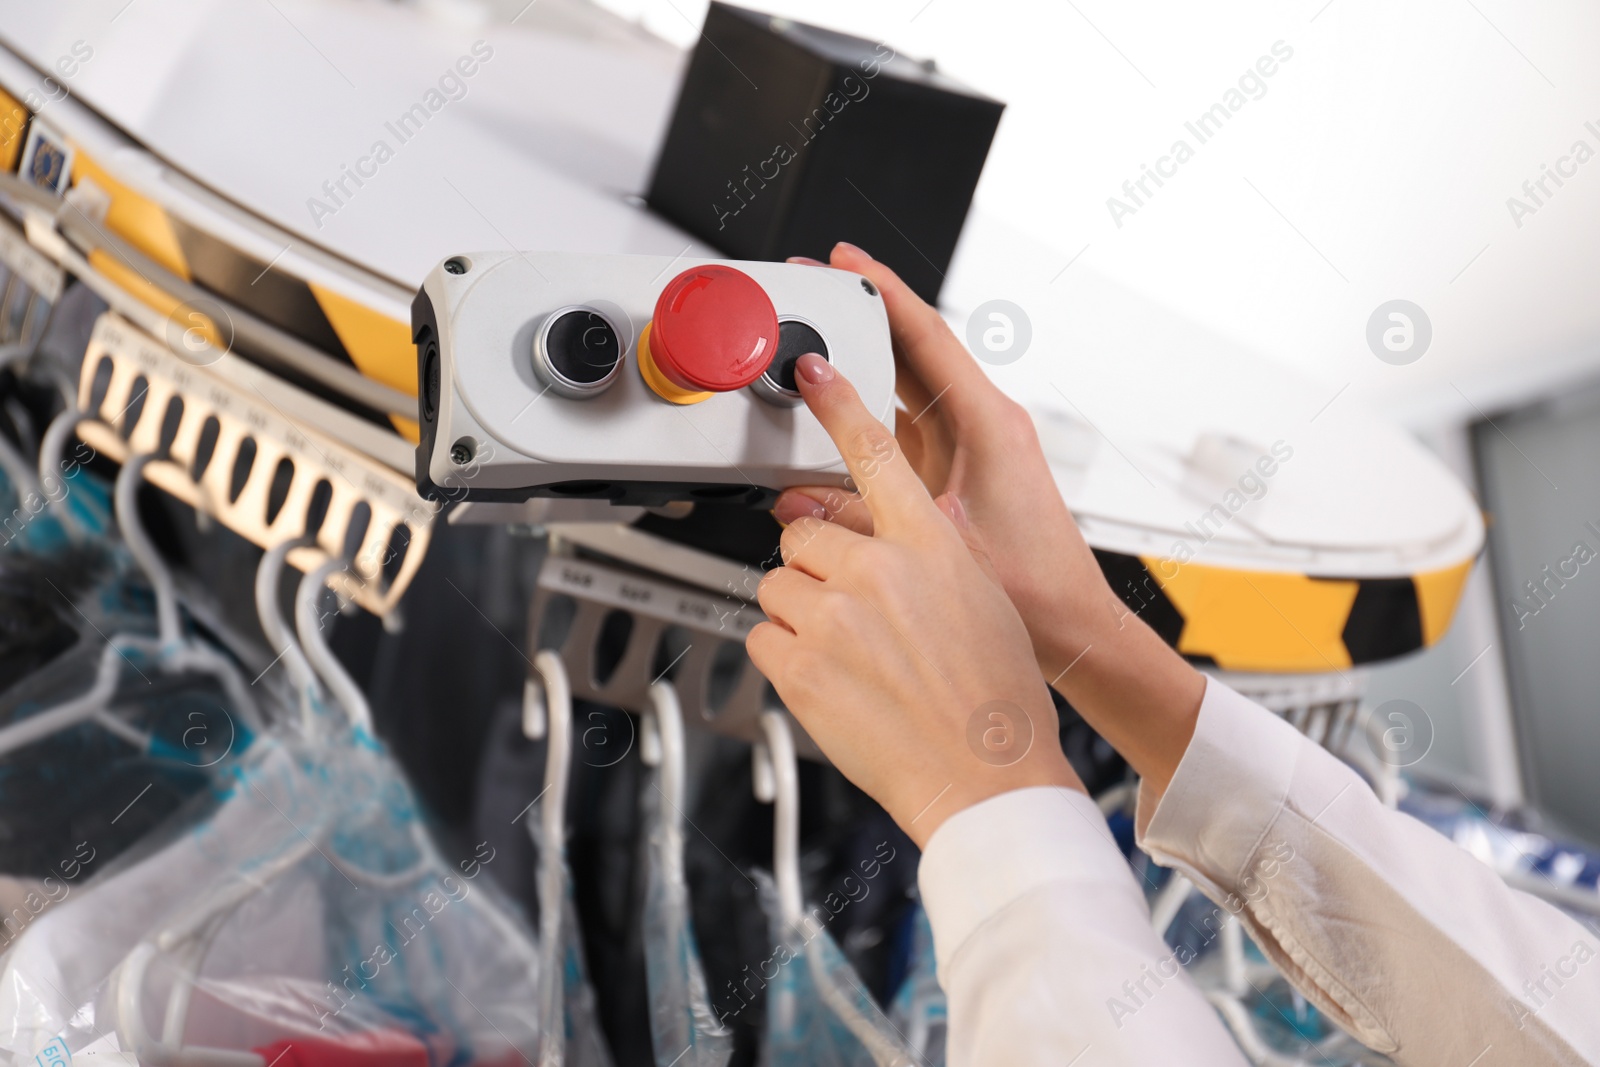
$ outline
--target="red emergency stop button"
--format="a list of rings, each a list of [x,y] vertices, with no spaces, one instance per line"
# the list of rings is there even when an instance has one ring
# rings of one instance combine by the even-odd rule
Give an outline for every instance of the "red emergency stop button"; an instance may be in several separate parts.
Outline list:
[[[751,384],[764,373],[777,351],[779,334],[776,312],[769,297],[753,278],[731,266],[712,264],[686,270],[667,283],[656,304],[653,319],[641,334],[639,367],[646,382],[663,398],[682,404],[698,402],[717,392],[735,391]]]

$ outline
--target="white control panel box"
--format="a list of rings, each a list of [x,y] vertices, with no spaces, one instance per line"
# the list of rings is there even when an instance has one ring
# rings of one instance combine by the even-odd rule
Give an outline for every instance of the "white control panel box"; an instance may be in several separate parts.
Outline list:
[[[439,264],[427,277],[413,304],[413,335],[418,349],[421,435],[417,465],[418,490],[440,500],[519,501],[538,496],[655,506],[675,501],[713,500],[766,507],[785,486],[846,483],[847,471],[834,444],[794,390],[794,361],[807,351],[822,354],[850,379],[875,417],[892,422],[895,374],[884,302],[871,281],[850,272],[806,265],[616,255],[498,251],[457,255]]]

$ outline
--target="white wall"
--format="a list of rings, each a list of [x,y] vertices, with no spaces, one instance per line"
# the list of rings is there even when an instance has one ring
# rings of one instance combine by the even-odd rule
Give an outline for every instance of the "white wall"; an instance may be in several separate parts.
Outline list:
[[[1432,0],[1403,4],[1348,0],[1198,5],[1166,0],[1126,6],[1101,0],[901,0],[885,4],[837,0],[746,0],[749,6],[886,41],[902,53],[934,57],[945,70],[1010,103],[979,191],[977,208],[1045,241],[1067,260],[1087,245],[1080,263],[1122,280],[1249,346],[1372,401],[1419,425],[1485,411],[1600,363],[1600,158],[1591,160],[1518,228],[1505,202],[1582,139],[1600,153],[1600,6],[1572,1],[1531,5],[1499,0]],[[1115,226],[1105,202],[1185,134],[1183,124],[1213,104],[1280,39],[1294,56],[1138,213]],[[1419,303],[1434,322],[1432,350],[1409,368],[1379,363],[1363,341],[1367,318],[1378,304],[1398,296]],[[685,46],[695,42],[706,5],[695,0],[600,0],[606,6]]]

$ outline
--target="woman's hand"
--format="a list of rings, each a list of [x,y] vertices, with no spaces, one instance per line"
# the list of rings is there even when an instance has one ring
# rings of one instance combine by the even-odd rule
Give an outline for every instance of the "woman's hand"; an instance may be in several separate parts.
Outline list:
[[[932,495],[950,495],[961,501],[971,524],[991,549],[990,564],[1027,626],[1041,672],[1054,679],[1094,642],[1095,630],[1124,613],[1061,498],[1027,411],[995,386],[936,311],[907,287],[895,273],[852,245],[840,244],[831,254],[831,266],[865,275],[876,285],[886,304],[896,360],[896,389],[903,408],[897,415],[895,435],[913,469]],[[811,514],[866,533],[872,530],[871,512],[848,494],[824,488],[800,488],[781,495],[773,512],[783,524]]]
[[[998,389],[938,314],[886,267],[852,245],[840,244],[831,252],[831,266],[867,276],[885,300],[896,361],[898,393],[903,410],[897,413],[896,436],[907,461],[930,493],[958,503],[969,524],[970,536],[1025,623],[1039,671],[1160,793],[1188,745],[1205,681],[1125,606],[1109,586],[1062,499],[1027,411]],[[788,525],[811,516],[869,535],[877,521],[871,505],[837,489],[812,487],[789,490],[780,496],[773,514]]]
[[[870,534],[805,515],[789,525],[780,542],[784,565],[769,572],[758,590],[759,603],[770,619],[750,631],[748,653],[805,729],[842,772],[881,804],[920,847],[945,818],[989,796],[1036,784],[1083,789],[1059,748],[1057,719],[1023,622],[984,559],[986,550],[953,496],[934,501],[888,430],[866,410],[853,387],[822,358],[807,354],[796,369],[801,394],[839,448],[861,493],[855,505],[870,522]]]

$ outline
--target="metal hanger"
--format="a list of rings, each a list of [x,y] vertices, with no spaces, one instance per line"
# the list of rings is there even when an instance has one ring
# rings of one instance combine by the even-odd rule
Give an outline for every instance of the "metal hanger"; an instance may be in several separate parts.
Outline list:
[[[565,1059],[565,945],[560,932],[570,876],[566,870],[564,813],[570,775],[572,690],[565,668],[557,652],[542,649],[532,660],[537,678],[530,678],[524,689],[524,732],[531,740],[546,739],[545,783],[536,811],[529,811],[530,828],[537,817],[540,980],[538,1014],[540,1067],[558,1067]]]
[[[642,713],[639,737],[641,761],[658,772],[645,788],[657,790],[658,824],[651,828],[650,850],[653,873],[652,907],[662,909],[655,919],[662,929],[655,939],[646,937],[645,951],[647,969],[651,974],[652,1035],[657,1064],[678,1063],[725,1067],[733,1050],[733,1033],[713,1013],[692,935],[684,861],[686,757],[683,713],[674,683],[660,678],[648,686],[649,707]],[[679,1000],[656,988],[655,974],[664,974]],[[662,1005],[671,1005],[671,1015],[661,1014]]]
[[[308,733],[312,727],[318,684],[317,678],[304,652],[283,616],[278,601],[278,593],[282,572],[289,552],[309,542],[312,538],[308,536],[283,541],[264,552],[257,568],[254,593],[258,619],[269,646],[284,665],[301,711],[301,728]]]

